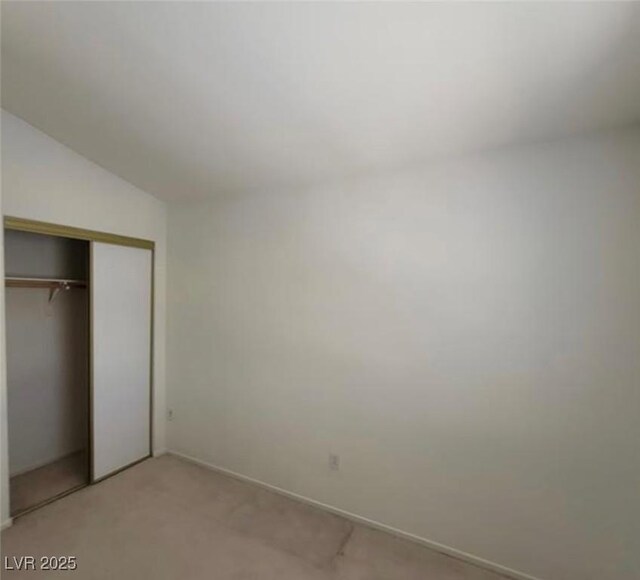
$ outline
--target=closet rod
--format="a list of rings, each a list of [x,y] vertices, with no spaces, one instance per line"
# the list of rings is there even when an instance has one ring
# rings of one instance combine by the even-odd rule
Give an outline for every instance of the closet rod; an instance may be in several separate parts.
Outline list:
[[[46,288],[77,287],[82,288],[87,286],[87,281],[70,279],[46,278],[14,277],[5,277],[5,286],[10,287],[37,288]]]
[[[12,277],[5,277],[5,285],[8,287],[31,288],[44,288],[49,289],[49,297],[48,301],[50,305],[61,290],[68,290],[72,288],[83,288],[87,286],[87,281],[66,279],[42,278]]]

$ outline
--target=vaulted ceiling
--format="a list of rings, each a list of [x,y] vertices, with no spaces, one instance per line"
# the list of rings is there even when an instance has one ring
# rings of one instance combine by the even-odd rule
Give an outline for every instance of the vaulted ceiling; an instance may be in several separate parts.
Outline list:
[[[184,200],[244,191],[302,187],[373,172],[383,172],[445,156],[631,123],[640,120],[640,3],[297,3],[101,2],[2,2],[2,106],[64,144],[139,187],[165,200]]]

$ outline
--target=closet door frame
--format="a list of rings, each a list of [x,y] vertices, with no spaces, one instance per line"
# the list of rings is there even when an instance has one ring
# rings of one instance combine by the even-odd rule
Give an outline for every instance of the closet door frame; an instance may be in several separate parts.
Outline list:
[[[154,445],[153,441],[154,397],[155,390],[154,375],[154,326],[155,292],[154,284],[155,274],[155,242],[148,240],[103,232],[8,216],[4,216],[4,229],[9,230],[14,230],[93,242],[97,242],[151,250],[151,279],[150,283],[151,305],[150,320],[149,403],[149,451],[148,455],[100,478],[94,479],[93,470],[94,443],[93,438],[94,369],[93,360],[93,316],[91,266],[89,269],[89,397],[89,484],[93,484],[108,478],[152,456]],[[90,244],[89,253],[90,261],[92,249]]]

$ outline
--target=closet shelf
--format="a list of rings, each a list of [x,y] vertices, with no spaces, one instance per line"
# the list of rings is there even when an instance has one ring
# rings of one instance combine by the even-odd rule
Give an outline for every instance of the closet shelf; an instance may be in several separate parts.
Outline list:
[[[5,279],[5,286],[10,287],[33,288],[47,288],[51,289],[60,288],[70,288],[72,287],[85,288],[87,285],[86,281],[82,280],[51,278],[17,277],[6,276]]]
[[[63,290],[68,290],[72,288],[86,288],[87,284],[86,281],[69,279],[47,278],[11,277],[5,277],[5,287],[30,288],[42,288],[49,289],[49,303],[51,304],[59,292]]]

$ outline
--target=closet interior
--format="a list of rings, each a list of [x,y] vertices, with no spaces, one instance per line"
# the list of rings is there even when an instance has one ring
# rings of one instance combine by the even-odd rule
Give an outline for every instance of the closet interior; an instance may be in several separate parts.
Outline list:
[[[152,452],[152,397],[153,265],[154,243],[150,241],[11,217],[5,218],[5,287],[10,493],[11,516],[16,516],[88,484],[94,483],[149,457]]]
[[[10,509],[13,516],[88,484],[90,480],[90,343],[89,241],[5,229],[6,343],[7,363],[10,493]]]

